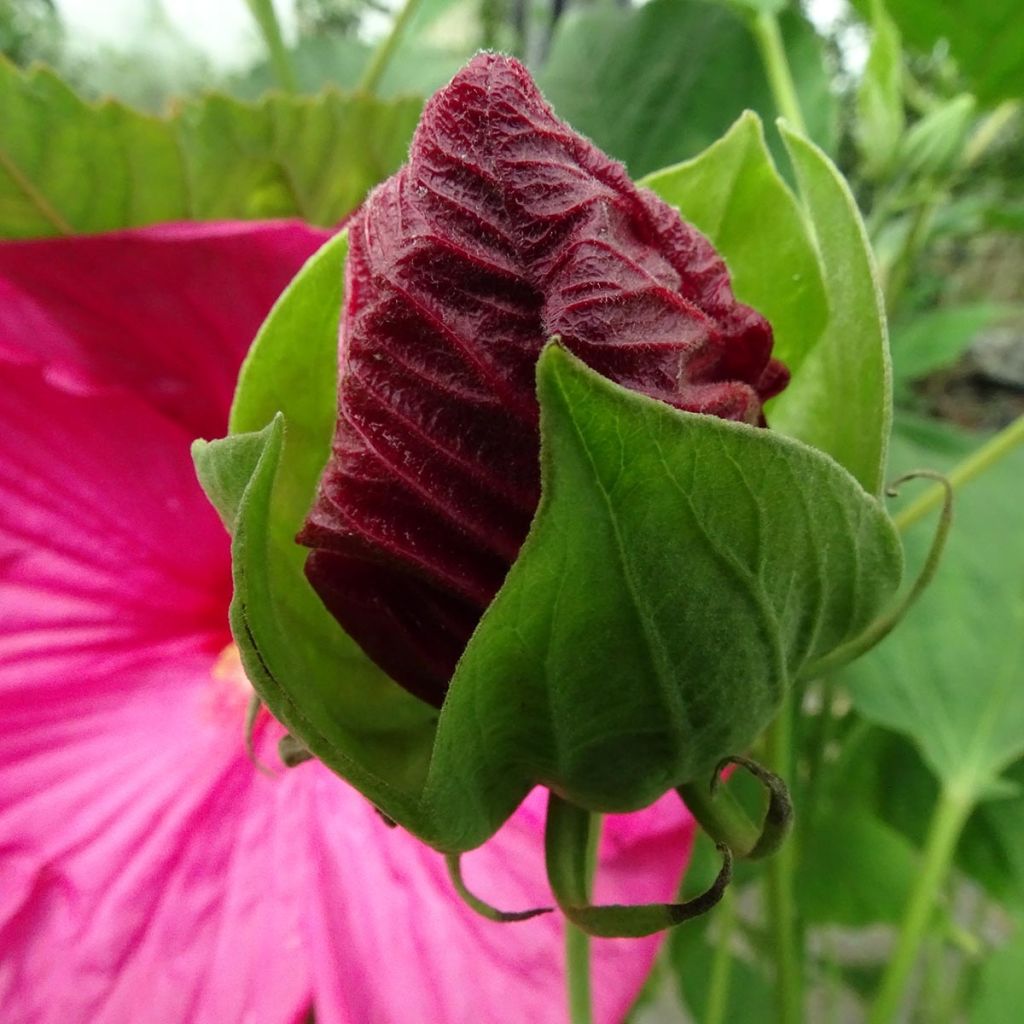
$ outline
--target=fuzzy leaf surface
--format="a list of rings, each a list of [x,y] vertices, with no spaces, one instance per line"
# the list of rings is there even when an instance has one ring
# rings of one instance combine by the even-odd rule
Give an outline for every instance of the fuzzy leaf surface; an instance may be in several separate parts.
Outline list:
[[[426,796],[429,801],[463,815],[465,845],[481,840],[472,830],[483,820],[493,829],[535,781],[549,786],[580,806],[607,811],[637,809],[679,783],[703,776],[726,753],[743,749],[769,721],[789,680],[804,662],[858,634],[892,595],[901,574],[900,546],[886,513],[840,466],[811,449],[773,434],[709,417],[683,413],[613,385],[558,347],[548,346],[537,370],[542,419],[544,496],[526,545],[459,663],[442,713]]]
[[[334,417],[337,334],[347,237],[340,233],[314,255],[275,305],[243,366],[230,421],[233,434],[221,441],[195,443],[194,456],[201,482],[232,533],[232,560],[235,589],[231,610],[232,629],[250,680],[274,714],[325,762],[373,798],[405,785],[408,807],[425,772],[434,712],[409,696],[377,669],[335,623],[306,582],[302,570],[304,554],[294,541],[327,454]],[[399,791],[395,816],[411,813]]]

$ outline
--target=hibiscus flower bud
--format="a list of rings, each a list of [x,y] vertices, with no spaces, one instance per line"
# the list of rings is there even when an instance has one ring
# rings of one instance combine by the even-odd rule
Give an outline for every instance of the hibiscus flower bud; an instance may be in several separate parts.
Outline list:
[[[789,373],[771,357],[772,333],[767,321],[732,295],[726,266],[707,240],[652,193],[633,185],[624,169],[556,118],[524,68],[511,58],[481,53],[427,104],[405,167],[375,190],[351,224],[339,353],[338,419],[329,461],[299,541],[312,549],[305,566],[308,579],[335,618],[383,670],[414,694],[439,707],[464,646],[519,552],[539,500],[539,433],[534,364],[551,336],[600,373],[622,385],[681,409],[764,426],[763,403],[785,386]]]

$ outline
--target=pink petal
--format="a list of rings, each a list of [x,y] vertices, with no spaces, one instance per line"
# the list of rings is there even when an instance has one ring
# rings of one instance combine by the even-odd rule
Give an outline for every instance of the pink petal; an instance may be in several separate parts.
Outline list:
[[[166,1022],[292,1024],[308,1008],[311,984],[301,908],[310,884],[303,854],[305,801],[298,777],[268,779],[258,774],[242,754],[241,725],[246,694],[220,694],[209,655],[180,652],[175,657],[141,662],[110,677],[68,678],[55,698],[13,716],[4,708],[0,765],[5,781],[0,810],[5,895],[0,918],[0,1003],[9,1024]]]
[[[388,830],[360,796],[315,763],[270,780],[257,773],[241,749],[245,691],[219,676],[214,654],[227,639],[227,538],[194,481],[186,447],[204,416],[222,431],[225,406],[211,369],[239,356],[224,332],[217,360],[196,341],[194,325],[178,339],[183,362],[140,335],[138,364],[123,362],[127,343],[75,309],[60,280],[51,281],[64,313],[53,313],[22,263],[6,290],[18,300],[0,331],[0,508],[0,994],[4,1024],[164,1022],[293,1024],[314,1001],[320,1021],[565,1021],[561,929],[556,916],[515,926],[491,925],[461,905],[452,894],[440,857],[399,830]],[[675,886],[692,829],[677,803],[612,823],[603,848],[602,899],[668,899]],[[467,858],[467,876],[483,896],[512,908],[551,901],[542,877],[539,792],[487,848]],[[596,985],[599,1021],[619,1021],[642,983],[657,943],[597,943]],[[170,228],[121,235],[127,248],[188,240],[229,244],[233,230]],[[41,243],[29,260],[45,278],[43,250],[98,240]],[[153,389],[150,373],[180,384],[178,396]],[[263,728],[261,754],[269,760],[278,726]],[[85,342],[75,332],[79,314],[96,330]],[[0,248],[0,266],[13,248],[27,253],[35,243]],[[121,263],[121,246],[110,247],[108,265]],[[81,256],[76,271],[86,274],[95,262]],[[193,373],[199,401],[188,399]]]
[[[197,485],[188,452],[190,433],[125,392],[77,394],[46,382],[41,366],[1,365],[4,375],[0,398],[0,568],[0,690],[63,683],[71,673],[111,667],[142,649],[183,638],[205,637],[209,651],[219,650],[228,640],[225,612],[230,595],[229,557],[227,535]]]
[[[307,257],[330,235],[296,222],[173,224],[96,236],[0,244],[0,306],[4,311],[0,353],[16,360],[40,359],[67,383],[83,389],[111,383],[130,389],[186,428],[189,437],[222,435],[240,361],[273,303]]]
[[[310,773],[316,814],[309,824],[308,855],[315,866],[317,899],[312,903],[315,1000],[318,1024],[361,1024],[366,1021],[401,1021],[405,1024],[520,1024],[563,1024],[567,1021],[562,918],[557,913],[507,926],[486,921],[454,899],[442,857],[399,829],[390,829],[358,795],[312,765],[296,770]],[[692,840],[692,823],[677,801],[667,800],[640,814],[609,818],[600,871],[602,899],[622,902],[672,898]],[[542,826],[545,794],[538,789],[493,840],[464,859],[466,882],[483,898],[506,910],[552,904],[543,866]],[[596,941],[593,972],[597,1021],[611,1023],[622,1019],[649,972],[659,939]]]

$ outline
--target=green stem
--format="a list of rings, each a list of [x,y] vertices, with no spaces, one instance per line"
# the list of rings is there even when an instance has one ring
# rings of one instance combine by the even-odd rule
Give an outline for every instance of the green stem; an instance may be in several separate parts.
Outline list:
[[[566,918],[566,977],[570,1024],[593,1024],[593,1013],[590,959],[591,940],[589,935]],[[592,882],[597,860],[597,854],[600,831],[600,819],[595,815],[591,815],[586,848],[586,869],[582,884],[573,896],[582,904],[590,902]]]
[[[945,200],[946,196],[934,196],[918,204],[912,216],[911,222],[898,253],[887,272],[883,275],[882,288],[885,298],[887,314],[892,318],[920,255],[930,235],[932,224],[936,213]]]
[[[803,1018],[802,1003],[801,957],[798,948],[794,891],[796,864],[795,845],[792,839],[781,847],[767,865],[766,888],[769,924],[774,936],[774,950],[776,965],[776,993],[779,1024],[800,1024]],[[784,777],[789,775],[792,767],[792,694],[785,699],[768,734],[770,760],[773,770]]]
[[[789,122],[792,128],[804,136],[808,135],[806,124],[800,105],[777,18],[774,13],[760,12],[751,19],[751,29],[757,43],[776,107],[781,115]]]
[[[888,1024],[896,1018],[902,1002],[906,983],[915,963],[937,899],[946,880],[959,837],[974,802],[968,792],[947,784],[943,789],[933,814],[924,852],[923,861],[902,922],[894,951],[890,958],[868,1020],[870,1024]]]
[[[1008,454],[1017,446],[1024,443],[1024,415],[1022,415],[963,460],[947,474],[946,478],[955,491],[978,476]],[[899,532],[904,532],[942,503],[945,493],[944,485],[938,484],[928,489],[917,499],[892,518]]]
[[[376,48],[358,84],[358,88],[370,93],[375,92],[399,44],[409,22],[420,6],[421,0],[406,0],[396,15],[390,31]]]
[[[833,705],[835,690],[834,676],[826,675],[820,681],[820,692],[821,706],[813,736],[808,744],[809,750],[807,772],[807,781],[800,807],[801,836],[813,836],[819,814],[825,775],[825,759],[827,748],[832,739],[834,722]]]
[[[679,786],[678,791],[687,808],[708,835],[716,842],[725,843],[739,857],[745,857],[757,844],[761,835],[761,829],[751,821],[745,810],[727,786],[714,792],[702,781]]]
[[[965,148],[962,162],[964,167],[969,168],[978,162],[1021,110],[1023,105],[1020,100],[1013,99],[1004,101],[998,106],[983,120],[969,140]]]
[[[726,1024],[729,1000],[729,991],[732,969],[731,937],[736,923],[735,893],[730,887],[723,896],[717,916],[718,932],[711,972],[704,1018],[704,1024]]]
[[[278,20],[271,0],[247,0],[249,8],[260,30],[268,50],[275,77],[280,87],[289,92],[297,92],[297,79],[290,55],[284,44]]]

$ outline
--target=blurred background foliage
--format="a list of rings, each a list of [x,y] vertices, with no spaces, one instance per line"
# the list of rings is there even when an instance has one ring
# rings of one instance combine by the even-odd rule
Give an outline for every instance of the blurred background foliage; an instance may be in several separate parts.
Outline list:
[[[948,563],[905,627],[850,669],[805,689],[790,711],[797,742],[790,770],[801,818],[793,846],[806,1020],[858,1021],[892,954],[894,935],[925,866],[935,865],[937,821],[948,822],[939,900],[914,971],[908,1021],[1016,1021],[1024,991],[1024,534],[1020,519],[1024,450],[1011,451],[1024,407],[1024,8],[1018,0],[649,0],[425,0],[400,7],[390,0],[237,0],[208,4],[154,0],[0,0],[0,236],[19,238],[111,229],[170,219],[289,216],[335,225],[402,161],[423,100],[481,46],[513,52],[528,63],[559,114],[627,165],[634,177],[695,155],[723,134],[745,108],[762,115],[779,168],[790,175],[773,123],[781,97],[766,39],[781,40],[807,132],[834,158],[854,188],[874,246],[890,320],[897,413],[891,459],[893,474],[922,464],[970,476],[996,450],[1003,458],[962,492]],[[741,867],[737,889],[713,916],[678,930],[634,1017],[642,1021],[762,1022],[772,998],[773,947],[762,909],[760,868]],[[687,885],[698,891],[715,863],[702,846]],[[910,562],[919,561],[929,528],[908,529]]]

